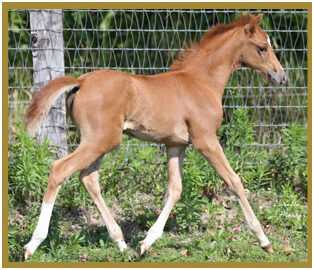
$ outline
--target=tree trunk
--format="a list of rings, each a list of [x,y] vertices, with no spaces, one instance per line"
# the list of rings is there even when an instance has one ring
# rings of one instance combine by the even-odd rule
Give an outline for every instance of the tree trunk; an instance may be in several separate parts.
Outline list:
[[[48,81],[60,76],[64,75],[64,53],[62,27],[62,10],[58,9],[52,10],[47,10],[39,9],[30,11],[30,18],[32,45],[33,63],[34,94],[36,95],[37,93]],[[54,102],[45,120],[40,129],[38,137],[39,142],[42,143],[45,136],[47,136],[58,151],[57,158],[61,158],[67,155],[66,121],[65,95],[62,95]]]

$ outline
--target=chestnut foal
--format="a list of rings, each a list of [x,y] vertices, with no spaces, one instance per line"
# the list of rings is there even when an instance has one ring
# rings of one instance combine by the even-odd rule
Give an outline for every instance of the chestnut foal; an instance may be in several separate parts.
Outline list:
[[[269,38],[260,27],[263,14],[255,16],[248,14],[240,16],[235,22],[224,25],[217,25],[208,31],[198,44],[182,53],[172,66],[170,71],[152,76],[140,76],[109,70],[99,70],[85,74],[77,79],[67,76],[52,80],[37,94],[26,114],[25,119],[26,130],[30,133],[35,133],[55,99],[61,94],[68,91],[67,104],[68,111],[81,132],[81,142],[78,148],[70,155],[54,162],[51,166],[48,186],[44,196],[38,223],[30,242],[24,247],[25,259],[32,255],[40,244],[47,236],[50,219],[55,200],[62,183],[76,171],[81,171],[79,178],[94,201],[105,223],[112,241],[117,242],[120,252],[127,248],[121,229],[113,218],[100,193],[98,170],[102,157],[121,143],[122,132],[139,139],[166,145],[168,158],[168,195],[163,209],[155,224],[150,228],[145,239],[139,243],[141,255],[161,236],[168,217],[175,203],[179,200],[182,188],[181,179],[185,149],[191,142],[195,149],[206,158],[236,197],[243,211],[249,229],[258,240],[262,248],[268,252],[274,252],[246,197],[240,178],[231,168],[215,135],[221,124],[223,115],[222,104],[223,91],[230,75],[236,68],[244,66],[254,69],[274,85],[285,85],[286,76],[270,45]]]

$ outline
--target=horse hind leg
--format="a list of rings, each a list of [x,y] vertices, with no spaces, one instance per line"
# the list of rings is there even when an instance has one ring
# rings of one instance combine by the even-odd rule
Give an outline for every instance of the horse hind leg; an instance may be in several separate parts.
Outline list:
[[[124,240],[122,232],[120,228],[114,219],[109,210],[105,202],[102,197],[98,180],[99,176],[97,171],[99,167],[102,158],[99,158],[92,164],[86,169],[82,170],[79,177],[81,181],[92,198],[100,213],[108,231],[110,237],[112,241],[117,243],[118,247],[121,252],[128,247],[127,246]]]
[[[115,142],[111,141],[109,145],[104,145],[104,142],[109,141],[104,139],[92,142],[83,141],[77,149],[73,153],[62,159],[56,161],[51,164],[48,186],[44,196],[39,218],[31,239],[29,243],[24,246],[24,259],[27,260],[36,250],[41,243],[46,239],[48,232],[50,220],[55,200],[59,190],[66,179],[68,179],[72,174],[85,168],[92,164],[95,160],[111,150],[120,144],[122,133],[121,131],[120,136],[116,136],[117,140]]]

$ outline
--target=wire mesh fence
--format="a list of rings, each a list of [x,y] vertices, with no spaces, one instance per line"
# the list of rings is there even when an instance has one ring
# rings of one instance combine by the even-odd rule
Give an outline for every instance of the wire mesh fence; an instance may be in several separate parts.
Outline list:
[[[260,10],[107,10],[74,10],[63,10],[63,27],[65,74],[77,77],[84,73],[99,69],[108,68],[136,74],[150,75],[167,71],[179,52],[184,49],[184,44],[198,41],[208,28],[218,23],[228,23],[234,20],[239,13],[246,12],[257,14]],[[289,78],[289,85],[283,88],[271,86],[256,73],[246,68],[237,69],[232,75],[226,87],[223,99],[224,117],[223,126],[232,125],[234,112],[238,107],[246,108],[256,131],[256,139],[259,146],[271,146],[281,145],[280,130],[296,122],[306,125],[307,115],[307,10],[292,10],[264,10],[264,19],[261,26],[269,36],[274,50]],[[33,94],[32,39],[29,18],[29,10],[9,10],[9,60],[8,64],[9,84],[9,135],[14,129],[14,123],[20,120]],[[79,136],[72,124],[69,120],[68,125],[68,143],[70,147],[74,147],[78,144]],[[142,144],[135,140],[123,140],[126,145]]]

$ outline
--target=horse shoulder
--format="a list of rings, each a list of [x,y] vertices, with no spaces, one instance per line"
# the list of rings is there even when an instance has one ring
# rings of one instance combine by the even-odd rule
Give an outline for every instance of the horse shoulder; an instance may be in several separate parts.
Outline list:
[[[189,132],[192,137],[196,137],[213,135],[217,134],[218,130],[220,127],[223,119],[223,115],[222,102],[217,99],[215,95],[207,91],[205,94],[197,95],[194,96],[194,101],[192,98],[190,101],[188,111],[188,117],[187,121],[189,128]]]

